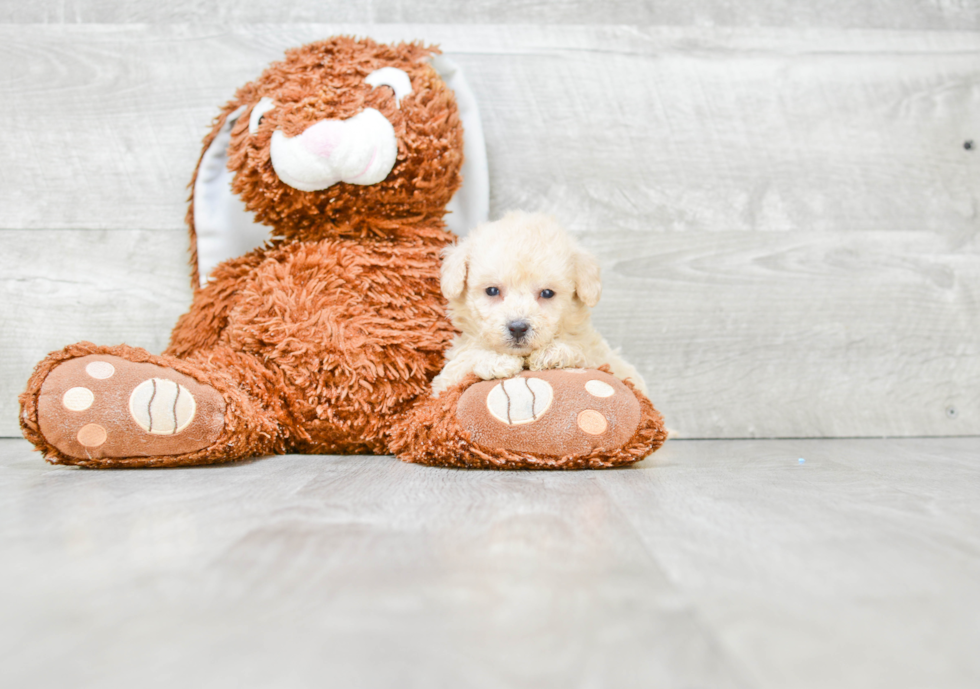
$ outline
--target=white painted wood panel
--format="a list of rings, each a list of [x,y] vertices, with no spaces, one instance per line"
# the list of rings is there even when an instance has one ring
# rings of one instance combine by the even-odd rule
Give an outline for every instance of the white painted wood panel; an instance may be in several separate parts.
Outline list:
[[[680,437],[834,437],[980,434],[980,246],[931,232],[753,233],[736,232],[660,234],[621,231],[581,237],[604,265],[604,294],[595,315],[598,327],[641,370],[654,401]]]
[[[235,28],[0,26],[8,79],[0,84],[0,95],[10,106],[0,142],[5,158],[0,196],[0,228],[176,229],[183,221],[187,183],[209,123],[220,104],[285,48],[339,31],[368,32],[385,39],[421,36],[442,44],[466,68],[483,111],[490,157],[493,212],[515,207],[549,209],[584,228],[617,225],[654,231],[904,229],[973,232],[980,153],[964,151],[964,141],[980,137],[980,35],[769,31],[725,33],[670,30],[455,27],[239,27]]]
[[[554,212],[602,258],[608,283],[596,320],[645,373],[670,425],[690,437],[980,433],[978,330],[980,151],[964,149],[965,140],[980,140],[980,35],[963,33],[605,27],[268,25],[264,26],[7,26],[0,26],[0,95],[8,107],[0,134],[0,205],[4,298],[0,306],[0,434],[17,434],[14,397],[34,362],[48,350],[81,338],[162,348],[173,321],[187,303],[183,222],[189,176],[216,107],[287,47],[338,32],[369,33],[383,40],[420,37],[443,45],[466,70],[483,110],[489,150],[493,215],[512,207]],[[71,302],[57,281],[71,273]],[[118,303],[131,285],[143,285]]]
[[[533,3],[524,0],[378,0],[354,2],[347,0],[296,0],[285,4],[276,0],[249,0],[243,3],[218,0],[50,0],[4,0],[0,5],[0,23],[63,23],[326,22],[490,24],[608,24],[718,26],[722,27],[763,26],[937,30],[966,30],[980,28],[980,4],[975,0],[933,0],[926,2],[911,0],[813,0],[804,3],[791,0],[743,0],[737,3],[726,0],[604,0],[563,0]]]

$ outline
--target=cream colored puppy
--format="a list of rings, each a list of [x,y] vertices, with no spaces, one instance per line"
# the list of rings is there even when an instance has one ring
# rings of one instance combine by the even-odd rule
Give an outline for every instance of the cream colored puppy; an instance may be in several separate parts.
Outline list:
[[[579,367],[594,368],[607,363],[616,377],[629,379],[646,394],[645,383],[635,369],[616,354],[592,326],[589,309],[598,303],[601,292],[600,268],[595,258],[584,252],[551,216],[513,211],[497,222],[485,223],[445,251],[441,274],[441,290],[449,301],[449,316],[460,332],[447,354],[446,366],[433,381],[433,397],[456,384],[472,372],[484,379],[513,377],[526,367],[533,370]]]

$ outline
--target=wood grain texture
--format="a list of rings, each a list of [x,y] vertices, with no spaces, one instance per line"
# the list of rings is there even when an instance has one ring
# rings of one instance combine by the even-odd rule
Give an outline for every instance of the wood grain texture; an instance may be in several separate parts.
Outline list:
[[[388,457],[283,456],[234,465],[193,469],[95,472],[45,465],[24,440],[0,440],[0,640],[6,684],[17,687],[173,688],[193,676],[195,685],[224,688],[334,686],[486,689],[617,688],[971,689],[980,683],[980,590],[980,504],[978,500],[980,439],[669,442],[653,457],[629,469],[576,473],[455,471],[403,464]]]
[[[767,31],[725,33],[670,30],[455,27],[232,27],[0,27],[9,77],[0,84],[0,96],[13,106],[0,138],[7,160],[0,196],[0,228],[176,229],[183,221],[187,181],[210,121],[220,104],[286,48],[338,31],[369,32],[385,40],[421,36],[443,45],[466,69],[482,109],[489,148],[493,213],[516,207],[554,211],[584,227],[620,226],[656,230],[906,230],[974,231],[980,156],[963,151],[964,141],[974,137],[980,101],[980,36],[969,34],[798,33]]]
[[[127,343],[158,353],[167,345],[171,328],[190,303],[186,242],[184,232],[35,230],[0,230],[0,295],[0,322],[0,436],[19,436],[17,398],[37,362],[49,352],[76,341],[88,340],[101,344]]]
[[[210,119],[222,102],[286,48],[338,32],[369,33],[381,40],[421,38],[441,44],[465,68],[483,112],[490,159],[492,216],[514,207],[556,213],[603,261],[607,289],[596,322],[645,374],[670,425],[687,437],[968,434],[980,432],[978,329],[980,153],[963,142],[980,139],[980,36],[966,33],[551,26],[405,25],[68,26],[0,26],[0,94],[9,108],[0,136],[0,222],[14,280],[0,309],[4,330],[0,434],[17,434],[13,400],[33,362],[46,351],[83,337],[112,344],[123,340],[159,351],[186,301],[183,223],[189,177]],[[72,262],[79,263],[74,298],[100,319],[91,327],[67,306],[56,282]],[[114,300],[132,284],[150,285],[157,280],[165,306],[149,315],[145,293],[123,308]],[[106,237],[130,233],[156,254],[108,250]],[[24,338],[22,313],[44,324],[43,343]]]
[[[679,437],[834,437],[980,434],[980,297],[980,249],[974,241],[966,245],[934,233],[855,232],[833,233],[671,233],[612,232],[582,237],[582,241],[604,264],[604,294],[594,317],[598,328],[641,371],[653,400]]]
[[[304,22],[420,23],[433,22],[452,24],[593,24],[666,25],[737,27],[753,26],[949,30],[972,30],[980,28],[980,4],[974,0],[915,2],[911,0],[874,0],[857,3],[847,0],[813,0],[804,4],[790,0],[744,0],[735,4],[726,0],[608,0],[604,2],[585,0],[536,1],[516,0],[373,0],[364,3],[336,0],[298,0],[285,4],[272,0],[250,0],[246,2],[222,2],[218,0],[177,0],[166,2],[148,0],[33,0],[28,3],[14,0],[0,2],[0,23],[87,23]]]
[[[980,636],[980,597],[974,584],[980,574],[980,509],[973,497],[980,482],[980,439],[739,441],[669,443],[636,471],[596,477],[673,584],[691,597],[727,652],[738,659],[751,687],[808,689],[839,687],[871,688],[945,686],[966,689],[980,683],[980,661],[971,650]]]

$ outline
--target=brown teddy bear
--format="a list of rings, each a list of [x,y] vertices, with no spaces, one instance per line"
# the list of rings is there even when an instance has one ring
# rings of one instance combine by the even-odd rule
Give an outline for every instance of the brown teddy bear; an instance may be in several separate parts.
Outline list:
[[[442,218],[461,181],[463,130],[454,96],[429,61],[438,50],[415,43],[386,45],[340,36],[292,50],[254,81],[241,88],[217,117],[195,172],[189,214],[194,295],[190,310],[176,323],[168,349],[160,357],[126,345],[108,347],[82,342],[51,354],[37,366],[20,401],[23,434],[52,462],[93,467],[180,466],[226,462],[269,453],[395,453],[407,461],[462,466],[574,468],[608,466],[640,460],[664,442],[663,420],[644,396],[606,373],[595,371],[528,372],[510,381],[467,381],[433,400],[428,384],[440,370],[453,334],[439,286],[440,251],[454,240]],[[202,201],[225,177],[267,237],[262,246],[227,260],[216,259]],[[585,383],[602,381],[603,396],[589,395]],[[525,404],[515,384],[532,392],[533,401]]]

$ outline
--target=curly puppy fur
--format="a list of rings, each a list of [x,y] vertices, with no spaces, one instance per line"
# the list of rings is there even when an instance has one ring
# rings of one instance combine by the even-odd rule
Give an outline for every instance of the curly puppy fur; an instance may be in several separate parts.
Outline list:
[[[577,367],[597,368],[607,364],[618,378],[629,379],[644,394],[647,387],[635,368],[615,353],[591,324],[590,309],[598,303],[601,293],[600,267],[594,257],[582,250],[552,216],[512,211],[499,221],[483,224],[460,242],[445,250],[440,285],[449,303],[450,319],[461,332],[447,354],[447,364],[432,383],[435,397],[473,373],[483,379],[510,378],[525,368],[537,370]]]

